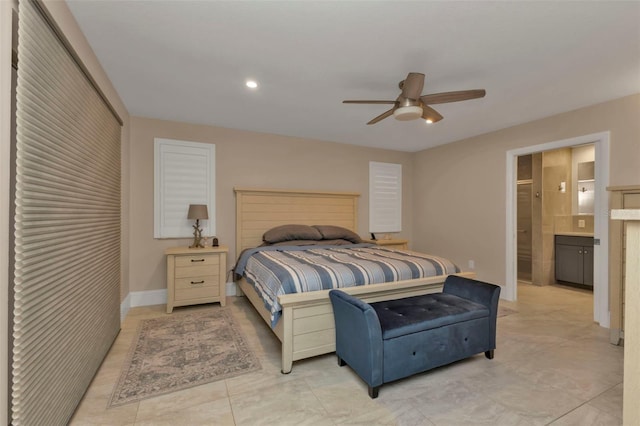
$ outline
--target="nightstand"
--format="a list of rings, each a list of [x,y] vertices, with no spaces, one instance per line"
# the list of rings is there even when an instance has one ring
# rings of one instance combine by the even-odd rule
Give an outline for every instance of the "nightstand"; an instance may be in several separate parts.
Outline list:
[[[391,249],[408,250],[408,240],[402,239],[380,239],[372,240],[366,239],[368,240],[362,240],[367,243],[371,243]]]
[[[165,250],[167,262],[167,313],[171,313],[174,307],[197,304],[217,302],[224,306],[226,302],[226,260],[228,248],[221,246],[192,249],[185,247],[176,247]]]

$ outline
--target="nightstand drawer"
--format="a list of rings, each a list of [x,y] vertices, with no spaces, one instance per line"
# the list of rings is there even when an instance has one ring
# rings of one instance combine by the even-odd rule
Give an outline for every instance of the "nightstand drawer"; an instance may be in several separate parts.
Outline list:
[[[175,278],[178,279],[182,278],[203,276],[212,275],[218,275],[219,268],[206,265],[197,265],[199,266],[177,267],[175,269]]]
[[[192,288],[188,288],[180,289],[176,288],[174,297],[176,302],[206,298],[210,298],[219,296],[219,286],[218,285],[214,286],[193,286]]]
[[[220,282],[218,275],[210,275],[208,276],[196,276],[185,278],[180,278],[175,280],[175,290],[189,289],[194,288],[219,286]]]
[[[187,301],[204,299],[213,297],[217,297],[220,293],[217,287],[213,288],[211,287],[202,287],[200,288],[192,288],[184,290],[176,290],[175,298],[174,299],[177,304]]]
[[[190,256],[177,256],[175,260],[175,264],[177,268],[188,267],[207,266],[207,267],[219,265],[219,255],[192,255]]]

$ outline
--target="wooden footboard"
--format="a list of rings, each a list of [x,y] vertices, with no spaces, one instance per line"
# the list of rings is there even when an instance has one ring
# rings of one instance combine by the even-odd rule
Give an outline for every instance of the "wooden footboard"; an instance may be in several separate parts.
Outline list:
[[[293,361],[333,352],[335,351],[335,328],[332,308],[328,295],[329,289],[307,293],[292,294],[279,296],[279,301],[283,308],[281,317],[273,331],[282,343],[282,373],[286,374],[291,372]],[[345,288],[341,290],[370,302],[408,297],[441,291],[446,275],[420,279]],[[241,289],[270,327],[270,314],[252,286],[243,279],[237,282]],[[474,278],[475,273],[465,272],[456,275]]]

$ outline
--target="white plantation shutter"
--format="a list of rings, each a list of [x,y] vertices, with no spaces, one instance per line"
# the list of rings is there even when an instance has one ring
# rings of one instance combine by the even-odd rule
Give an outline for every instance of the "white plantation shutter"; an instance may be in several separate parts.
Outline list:
[[[369,193],[370,212],[369,225],[371,233],[381,233],[400,232],[402,227],[402,166],[398,164],[375,162],[370,162],[370,178],[369,183],[370,195]]]
[[[37,2],[19,1],[18,63],[16,97],[16,162],[14,294],[12,362],[12,425],[64,425],[68,422],[120,329],[120,123],[49,21]]]
[[[193,236],[193,220],[187,220],[188,208],[190,204],[203,204],[208,206],[208,220],[201,220],[200,225],[203,230],[203,236],[215,236],[215,145],[211,144],[155,138],[154,143],[155,168],[154,189],[154,238],[181,238]]]

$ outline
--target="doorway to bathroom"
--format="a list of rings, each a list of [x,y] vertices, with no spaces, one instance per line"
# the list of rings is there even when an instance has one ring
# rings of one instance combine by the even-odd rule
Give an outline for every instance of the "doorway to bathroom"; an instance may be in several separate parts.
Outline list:
[[[517,156],[517,280],[540,286],[561,284],[588,290],[593,289],[593,250],[594,222],[595,144],[582,145]]]
[[[517,300],[518,281],[540,285],[555,285],[555,250],[554,243],[556,233],[571,235],[590,235],[595,245],[589,254],[593,257],[593,316],[595,321],[604,327],[609,327],[608,292],[608,196],[607,192],[609,160],[609,133],[605,132],[507,151],[507,231],[506,274],[505,299]],[[584,177],[585,165],[579,163],[591,163],[592,176]]]

